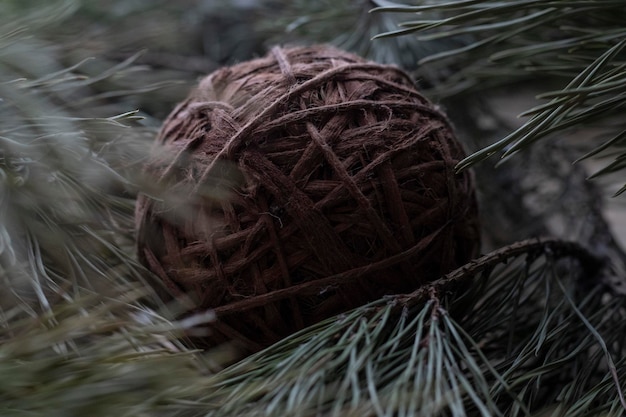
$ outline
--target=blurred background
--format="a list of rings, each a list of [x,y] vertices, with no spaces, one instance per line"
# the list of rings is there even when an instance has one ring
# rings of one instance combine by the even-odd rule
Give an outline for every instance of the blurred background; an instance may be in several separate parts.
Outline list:
[[[623,5],[606,0],[590,11],[569,7],[565,1],[555,2],[551,9],[535,4],[533,10],[507,2],[487,1],[474,21],[463,7],[416,10],[407,7],[436,5],[437,1],[413,1],[404,8],[384,0],[52,0],[0,0],[0,271],[5,286],[0,297],[2,326],[0,352],[15,360],[11,366],[36,358],[52,358],[43,352],[50,348],[65,355],[94,353],[85,363],[106,363],[113,356],[130,369],[115,368],[117,381],[146,381],[136,393],[122,398],[123,384],[114,389],[107,383],[113,376],[94,377],[86,403],[105,387],[116,402],[141,403],[148,394],[157,401],[182,401],[203,388],[194,361],[184,355],[160,369],[178,369],[177,380],[159,385],[151,361],[127,362],[128,345],[146,346],[146,351],[184,352],[171,335],[191,324],[170,322],[166,308],[153,298],[149,308],[138,301],[149,292],[144,271],[136,261],[133,232],[134,200],[138,192],[155,192],[141,169],[163,119],[203,76],[222,66],[264,55],[273,45],[331,43],[378,62],[400,66],[412,75],[418,88],[447,113],[469,155],[505,138],[513,138],[491,153],[512,152],[502,164],[492,157],[472,165],[478,186],[484,235],[483,253],[522,239],[547,235],[577,241],[596,255],[611,260],[617,289],[626,272],[626,221],[623,196],[611,197],[622,190],[623,142],[624,53]],[[41,368],[20,368],[23,380],[12,385],[0,378],[0,399],[16,402],[41,379]],[[52,383],[49,390],[38,391],[30,406],[58,404],[59,415],[80,415],[82,408],[67,405]],[[49,380],[82,384],[75,369],[65,363],[49,375]],[[93,313],[103,302],[94,293],[124,301],[101,316]],[[76,332],[55,332],[62,316],[74,318],[66,324]],[[229,360],[226,353],[210,358],[207,370]],[[560,102],[571,95],[566,88],[579,88],[577,100]],[[89,415],[109,415],[104,407]],[[96,375],[94,367],[82,369],[85,374]],[[197,387],[181,382],[186,378],[197,382]],[[89,335],[89,350],[81,349]]]

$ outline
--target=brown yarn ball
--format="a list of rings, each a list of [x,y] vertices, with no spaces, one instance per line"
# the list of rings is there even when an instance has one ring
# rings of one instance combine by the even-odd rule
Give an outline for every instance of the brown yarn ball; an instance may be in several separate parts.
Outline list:
[[[169,151],[153,155],[147,169],[160,187],[164,187],[176,198],[167,200],[139,196],[136,213],[139,255],[144,264],[163,280],[173,296],[190,296],[198,310],[214,309],[218,318],[205,342],[212,345],[234,339],[252,352],[311,324],[392,293],[407,293],[467,262],[477,254],[480,241],[476,201],[470,172],[455,174],[454,167],[464,154],[444,114],[416,91],[409,76],[396,67],[380,65],[328,46],[274,48],[267,56],[219,70],[207,76],[165,121],[157,141]]]

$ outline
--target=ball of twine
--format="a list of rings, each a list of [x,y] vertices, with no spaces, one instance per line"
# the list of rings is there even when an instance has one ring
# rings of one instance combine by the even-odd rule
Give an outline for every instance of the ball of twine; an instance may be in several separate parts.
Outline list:
[[[202,80],[186,101],[180,104],[165,121],[157,140],[170,153],[154,155],[147,168],[158,184],[177,196],[179,203],[139,196],[136,213],[139,255],[144,264],[163,280],[172,296],[190,296],[198,310],[213,309],[218,317],[205,341],[210,344],[236,340],[252,352],[306,326],[389,294],[409,292],[467,262],[477,254],[480,238],[473,182],[469,172],[455,174],[454,167],[464,155],[444,114],[414,89],[411,79],[399,68],[376,64],[329,46],[274,48],[267,56],[218,70]]]

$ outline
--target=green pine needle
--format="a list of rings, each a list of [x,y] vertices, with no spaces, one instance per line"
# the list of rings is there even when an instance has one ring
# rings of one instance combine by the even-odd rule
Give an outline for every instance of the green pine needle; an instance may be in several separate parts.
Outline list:
[[[383,5],[372,10],[381,13],[415,13],[420,19],[402,23],[402,29],[379,34],[375,38],[413,35],[422,41],[456,39],[462,43],[460,47],[443,50],[425,57],[420,61],[423,68],[433,67],[430,71],[445,68],[453,74],[436,87],[435,93],[442,97],[463,93],[482,94],[491,87],[518,81],[551,80],[555,83],[565,82],[563,88],[539,95],[537,99],[549,101],[524,113],[522,117],[531,116],[520,128],[493,144],[469,156],[458,164],[457,170],[465,169],[494,155],[500,155],[502,162],[540,140],[574,128],[603,125],[615,135],[621,135],[626,129],[620,118],[625,104],[626,74],[624,47],[626,40],[626,30],[623,25],[624,3],[618,0],[577,1],[565,0],[542,1],[536,0],[475,0],[425,4],[420,6]],[[615,141],[600,145],[590,144],[588,153],[580,159],[599,155],[604,149],[615,149]],[[597,172],[596,176],[607,174],[624,168],[623,164],[612,164]],[[616,162],[624,156],[622,150],[618,150]],[[613,126],[612,121],[617,118],[618,123]]]
[[[202,400],[213,405],[208,416],[311,416],[320,415],[425,416],[456,415],[461,416],[526,415],[556,408],[565,416],[610,412],[621,399],[620,383],[625,377],[623,299],[608,296],[588,268],[593,259],[572,245],[552,244],[540,241],[529,241],[488,255],[409,295],[380,300],[309,328],[239,363],[215,376],[215,389]],[[465,296],[449,297],[446,289],[451,283],[465,280],[475,277]]]

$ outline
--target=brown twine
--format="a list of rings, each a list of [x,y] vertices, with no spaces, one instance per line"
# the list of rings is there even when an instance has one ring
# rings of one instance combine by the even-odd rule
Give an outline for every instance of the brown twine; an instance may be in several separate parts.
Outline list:
[[[190,296],[198,309],[216,309],[219,319],[205,343],[214,344],[236,339],[250,350],[256,350],[310,324],[389,294],[410,292],[465,263],[477,254],[480,240],[473,184],[469,173],[454,174],[454,167],[464,154],[443,114],[415,90],[409,77],[398,68],[376,64],[328,46],[274,48],[266,57],[218,70],[201,81],[197,89],[167,117],[157,141],[164,148],[154,154],[147,169],[171,198],[155,199],[140,195],[136,211],[139,255],[144,264],[162,279],[172,297]]]

